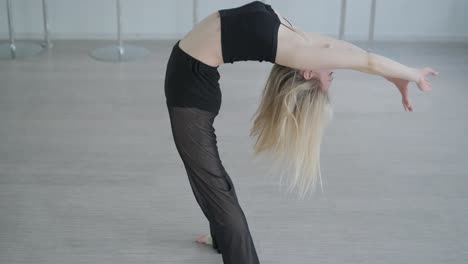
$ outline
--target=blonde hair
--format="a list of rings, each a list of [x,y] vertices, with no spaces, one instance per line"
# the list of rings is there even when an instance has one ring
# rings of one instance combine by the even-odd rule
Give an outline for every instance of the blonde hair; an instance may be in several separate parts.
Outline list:
[[[272,168],[275,172],[289,174],[290,181],[289,192],[297,186],[301,199],[313,187],[314,192],[319,177],[321,186],[320,149],[323,132],[328,122],[332,119],[333,111],[328,93],[321,89],[322,84],[319,78],[308,80],[304,79],[298,70],[276,64],[274,64],[263,90],[259,106],[253,117],[254,121],[249,135],[255,139],[254,150],[255,156],[263,152],[272,154],[273,161]]]

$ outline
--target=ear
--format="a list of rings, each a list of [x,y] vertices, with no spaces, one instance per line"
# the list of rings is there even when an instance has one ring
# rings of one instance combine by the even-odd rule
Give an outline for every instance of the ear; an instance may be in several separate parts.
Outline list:
[[[316,73],[314,71],[310,70],[303,70],[302,69],[301,74],[305,80],[309,80],[315,77],[316,77]]]

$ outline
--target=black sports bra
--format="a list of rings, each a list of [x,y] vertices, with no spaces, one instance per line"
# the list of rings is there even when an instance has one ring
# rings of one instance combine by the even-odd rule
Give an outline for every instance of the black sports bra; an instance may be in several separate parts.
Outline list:
[[[285,19],[291,26],[290,27],[282,23],[278,16],[274,11],[271,6],[260,1],[255,1],[239,7],[219,10],[221,26],[221,36],[222,54],[224,63],[232,63],[236,61],[244,61],[253,60],[262,62],[263,61],[275,62],[277,47],[278,28],[281,24],[294,31],[291,27],[293,27],[289,21]]]

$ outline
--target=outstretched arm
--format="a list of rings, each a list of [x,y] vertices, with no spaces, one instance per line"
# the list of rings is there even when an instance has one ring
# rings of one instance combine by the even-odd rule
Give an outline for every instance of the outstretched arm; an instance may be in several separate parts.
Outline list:
[[[337,49],[352,50],[358,52],[366,53],[367,52],[363,49],[349,42],[343,40],[335,39],[336,38],[326,36],[319,33],[313,32],[304,32],[308,39],[311,43],[317,43],[317,46],[322,47]],[[394,78],[382,76],[385,78],[390,81],[394,80],[399,78]],[[400,79],[398,80],[402,80],[404,79]]]
[[[377,57],[376,61],[381,63],[380,67],[375,67],[372,63],[368,63],[367,67],[357,67],[360,71],[371,74],[377,74],[382,76],[396,86],[402,95],[402,102],[406,111],[412,111],[413,109],[411,102],[409,101],[407,88],[409,81],[415,81],[420,89],[424,91],[427,90],[431,90],[431,84],[426,80],[425,76],[429,74],[433,75],[437,75],[438,73],[429,68],[415,69],[410,68],[379,55],[374,54],[372,55],[368,53],[364,50],[356,46],[349,42],[322,35],[314,32],[302,32],[306,37],[309,47],[313,46],[316,48],[329,48],[333,50],[344,50],[353,51],[357,53],[360,53],[364,56],[368,56],[369,60],[373,56]],[[400,76],[394,75],[392,76],[385,72],[385,64],[395,72],[401,71],[405,74]],[[399,71],[398,68],[402,68]],[[416,75],[416,80],[414,79]]]
[[[397,62],[381,55],[360,50],[354,49],[320,48],[316,44],[311,44],[307,41],[301,41],[297,43],[287,43],[277,58],[278,63],[292,68],[312,70],[313,69],[350,69],[370,74],[382,76],[388,78],[396,78],[415,82],[422,91],[431,90],[431,85],[426,78],[427,75],[437,75],[437,72],[428,67],[421,69],[412,68]]]
[[[323,35],[319,33],[313,32],[304,32],[308,39],[312,43],[316,43],[318,47],[323,47],[337,49],[341,49],[350,50],[358,52],[366,53],[366,51],[359,47],[349,42],[342,40],[337,39]],[[394,77],[384,76],[383,77],[393,83],[398,87],[398,83],[404,80],[411,81],[410,79],[403,79]]]
[[[377,54],[349,49],[325,48],[320,48],[306,44],[302,44],[290,49],[290,53],[285,56],[286,60],[282,63],[286,66],[299,69],[349,69],[380,76],[404,79],[417,82],[419,77],[418,70],[404,65],[383,56]]]
[[[321,47],[325,47],[339,49],[345,49],[363,52],[367,52],[366,51],[355,45],[349,42],[331,37],[315,32],[304,32],[310,42],[314,42],[319,44]]]
[[[303,69],[318,69],[322,68],[331,69],[348,69],[357,70],[365,73],[377,75],[390,78],[398,78],[417,82],[419,78],[419,73],[417,69],[411,68],[392,60],[377,54],[369,53],[348,42],[328,37],[318,33],[312,32],[306,32],[294,26],[294,31],[304,38],[292,37],[290,41],[283,46],[285,51],[281,53],[278,59],[278,63],[292,68]],[[276,11],[280,19],[283,17]]]

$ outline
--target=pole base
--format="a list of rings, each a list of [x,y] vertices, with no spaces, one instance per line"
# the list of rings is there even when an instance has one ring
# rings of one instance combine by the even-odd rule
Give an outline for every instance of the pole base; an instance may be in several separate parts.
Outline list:
[[[101,61],[112,62],[119,62],[137,60],[146,57],[150,52],[145,48],[126,44],[121,47],[115,45],[104,47],[98,48],[94,50],[90,53],[90,56],[97,60]]]
[[[13,51],[10,43],[9,42],[0,44],[0,59],[15,59],[24,58],[37,55],[41,53],[44,50],[42,46],[39,44],[34,43],[26,41],[15,41],[14,49],[14,53]]]

